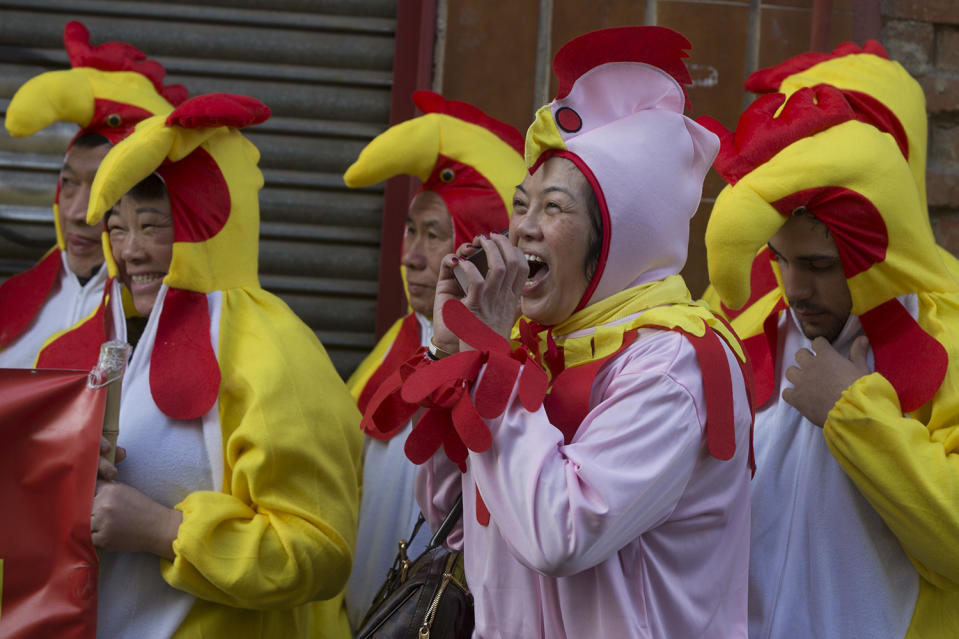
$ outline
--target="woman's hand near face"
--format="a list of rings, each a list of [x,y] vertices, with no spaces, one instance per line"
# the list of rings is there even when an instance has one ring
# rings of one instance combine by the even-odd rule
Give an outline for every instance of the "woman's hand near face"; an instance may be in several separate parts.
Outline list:
[[[520,313],[520,296],[523,285],[528,275],[528,266],[522,251],[512,245],[507,237],[497,234],[490,237],[479,236],[474,240],[487,254],[488,269],[485,279],[474,265],[464,258],[476,249],[468,245],[459,248],[456,255],[448,255],[443,260],[437,285],[433,319],[434,343],[441,349],[450,353],[470,348],[458,339],[446,326],[442,318],[442,307],[448,299],[460,299],[468,309],[495,332],[507,338]],[[453,267],[460,267],[470,283],[468,292],[465,297],[453,273]]]
[[[166,507],[126,484],[112,481],[98,481],[91,516],[91,529],[93,544],[100,549],[118,552],[148,552],[172,561],[175,557],[172,546],[182,519],[182,513]]]
[[[448,353],[458,352],[459,346],[459,340],[446,326],[443,320],[441,310],[445,302],[451,299],[464,299],[464,293],[453,272],[453,267],[460,263],[465,263],[465,257],[472,255],[476,248],[472,244],[466,243],[457,248],[455,254],[448,254],[441,260],[435,292],[432,322],[433,329],[432,342],[440,349]]]

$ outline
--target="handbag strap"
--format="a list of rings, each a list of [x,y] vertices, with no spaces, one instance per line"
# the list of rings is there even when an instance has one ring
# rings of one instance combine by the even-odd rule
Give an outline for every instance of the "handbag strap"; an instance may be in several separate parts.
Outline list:
[[[460,493],[454,503],[449,512],[440,525],[428,544],[426,550],[430,550],[444,544],[449,534],[460,519],[462,514],[462,493]],[[421,513],[420,518],[424,517]]]

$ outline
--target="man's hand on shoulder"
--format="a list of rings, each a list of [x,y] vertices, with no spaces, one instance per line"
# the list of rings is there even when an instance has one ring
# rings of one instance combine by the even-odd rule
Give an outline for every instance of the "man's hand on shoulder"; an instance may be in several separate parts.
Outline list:
[[[855,381],[871,372],[867,363],[868,341],[866,337],[860,336],[852,343],[849,360],[842,355],[823,337],[817,337],[811,344],[813,352],[804,348],[797,352],[795,365],[791,366],[785,373],[787,379],[793,384],[793,388],[783,389],[782,399],[794,407],[807,419],[818,426],[823,426],[829,413],[844,391]]]

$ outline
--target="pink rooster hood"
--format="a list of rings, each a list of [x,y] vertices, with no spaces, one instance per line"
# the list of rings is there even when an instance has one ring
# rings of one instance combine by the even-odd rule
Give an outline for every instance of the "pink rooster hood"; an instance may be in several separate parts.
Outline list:
[[[683,59],[690,44],[681,34],[663,27],[619,27],[592,32],[572,40],[559,50],[552,64],[559,83],[558,97],[540,109],[526,136],[526,162],[532,174],[548,157],[561,156],[573,161],[594,188],[603,218],[603,244],[598,268],[578,307],[585,307],[632,286],[658,280],[679,272],[686,262],[690,221],[700,202],[704,177],[719,149],[718,137],[683,114],[687,99],[682,85],[691,81]]]

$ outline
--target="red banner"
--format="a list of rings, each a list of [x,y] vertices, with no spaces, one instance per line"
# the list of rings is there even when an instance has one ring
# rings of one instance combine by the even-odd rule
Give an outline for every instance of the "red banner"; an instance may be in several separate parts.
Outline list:
[[[94,639],[96,635],[96,599],[98,564],[90,533],[90,516],[94,493],[106,391],[87,388],[87,372],[50,370],[0,370],[0,519],[0,639],[19,639],[47,637],[70,639]]]

